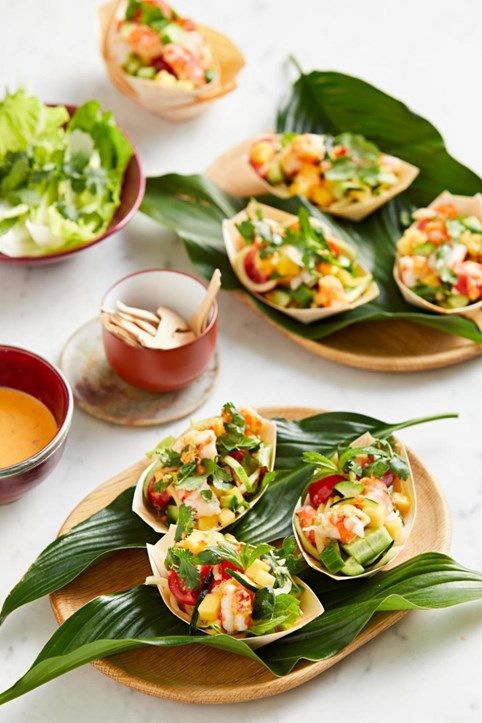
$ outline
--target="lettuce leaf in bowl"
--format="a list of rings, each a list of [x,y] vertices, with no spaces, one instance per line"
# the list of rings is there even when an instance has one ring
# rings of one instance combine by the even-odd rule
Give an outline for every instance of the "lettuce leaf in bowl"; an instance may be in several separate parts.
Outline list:
[[[78,108],[70,119],[65,107],[59,106],[52,108],[44,105],[36,98],[26,96],[23,90],[7,96],[0,106],[0,252],[12,256],[37,256],[82,244],[94,239],[106,230],[119,204],[125,170],[133,153],[131,145],[116,124],[111,112],[103,112],[98,101],[89,101]]]

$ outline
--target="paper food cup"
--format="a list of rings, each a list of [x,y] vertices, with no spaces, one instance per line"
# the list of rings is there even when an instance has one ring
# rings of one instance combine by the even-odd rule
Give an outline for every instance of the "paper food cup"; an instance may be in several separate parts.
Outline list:
[[[244,65],[244,59],[238,48],[224,35],[208,27],[197,25],[200,31],[206,39],[211,50],[216,78],[201,88],[189,91],[175,88],[165,88],[153,81],[132,76],[123,71],[122,65],[125,48],[116,29],[116,20],[124,16],[126,3],[115,0],[99,7],[100,41],[100,48],[110,79],[120,92],[149,111],[166,119],[174,121],[185,120],[196,116],[203,112],[211,102],[236,89],[236,76]]]
[[[144,497],[144,485],[147,479],[149,479],[156,470],[162,467],[161,463],[156,459],[147,466],[141,474],[136,484],[133,498],[132,509],[144,522],[157,532],[163,534],[167,532],[168,526],[162,522],[146,503]],[[264,425],[260,434],[261,440],[272,447],[269,470],[270,472],[274,469],[276,453],[276,422],[264,418]],[[229,524],[233,524],[243,517],[260,499],[267,489],[268,485],[259,491],[257,495],[250,500],[249,507],[245,508],[237,514],[235,521]],[[223,530],[223,526],[212,529]],[[184,434],[190,430],[184,430]]]
[[[165,559],[168,551],[175,543],[175,526],[171,525],[167,533],[154,545],[146,544],[150,565],[160,594],[164,602],[171,612],[186,623],[190,624],[190,615],[181,609],[175,598],[170,592],[167,580],[168,571],[165,566]],[[301,616],[297,623],[288,630],[252,637],[246,637],[242,633],[232,636],[243,640],[251,649],[256,649],[275,641],[303,627],[323,613],[324,609],[314,592],[302,581],[295,577],[295,583],[304,589],[300,599]],[[199,632],[211,635],[215,633],[203,628],[197,628]]]
[[[292,197],[287,186],[283,184],[271,185],[257,173],[249,160],[250,149],[255,142],[276,137],[276,133],[265,133],[251,138],[224,153],[207,168],[206,175],[224,190],[234,195],[247,196],[268,193],[284,199]],[[401,164],[398,183],[382,194],[363,201],[347,204],[342,201],[334,202],[328,206],[320,207],[323,212],[354,221],[360,221],[409,187],[419,173],[419,168],[398,158]]]
[[[391,547],[376,565],[375,567],[357,576],[348,576],[330,573],[325,567],[314,555],[317,551],[303,534],[296,512],[302,507],[306,499],[306,495],[298,500],[292,519],[294,534],[300,549],[308,565],[313,569],[337,581],[353,580],[371,576],[380,571],[396,559],[405,546],[413,526],[416,514],[416,493],[413,475],[405,446],[397,439],[397,452],[405,461],[409,470],[409,477],[403,481],[404,492],[411,502],[410,511],[402,519],[404,523],[405,537],[403,544]],[[350,444],[351,447],[360,447],[369,446],[375,439],[370,433],[366,433]]]
[[[256,284],[246,274],[244,264],[244,257],[251,247],[246,245],[235,225],[251,217],[250,212],[254,206],[250,203],[245,209],[230,219],[223,220],[223,234],[228,256],[233,269],[242,285],[262,302],[279,311],[305,324],[320,320],[355,308],[373,300],[379,295],[379,290],[368,269],[362,263],[357,263],[357,267],[367,278],[366,286],[360,286],[360,295],[354,301],[330,307],[312,308],[305,309],[285,308],[277,305],[261,295],[277,286],[276,279],[262,284]],[[255,207],[260,208],[264,217],[282,223],[295,221],[298,217],[267,205],[254,203]],[[355,258],[355,251],[351,246],[339,239],[333,239],[351,258]],[[333,237],[328,229],[317,219],[311,217],[311,221],[322,228],[328,237]]]
[[[450,309],[442,307],[426,300],[419,296],[411,289],[402,282],[399,273],[399,255],[397,254],[393,271],[394,278],[404,298],[408,303],[428,311],[444,315],[451,315],[455,314],[470,318],[476,317],[482,308],[482,299],[465,307]],[[482,222],[482,194],[477,194],[473,196],[452,195],[449,191],[443,191],[428,207],[432,208],[442,203],[453,203],[461,216],[474,216]],[[416,225],[414,222],[410,228]]]

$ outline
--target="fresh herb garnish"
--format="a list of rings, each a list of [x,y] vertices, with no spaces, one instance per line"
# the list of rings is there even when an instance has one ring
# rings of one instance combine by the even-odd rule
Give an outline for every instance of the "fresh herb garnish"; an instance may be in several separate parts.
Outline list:
[[[186,589],[195,590],[199,588],[201,581],[200,572],[193,561],[194,557],[190,551],[184,548],[176,547],[171,547],[168,551],[165,562],[167,569],[174,569],[181,579]]]
[[[193,610],[189,626],[189,635],[196,635],[196,629],[199,617],[199,607],[202,602],[208,593],[214,578],[213,570],[211,568],[208,572],[203,582],[200,592]]]
[[[184,537],[189,535],[194,528],[195,521],[194,510],[190,507],[184,504],[181,504],[178,509],[178,517],[175,534],[175,542],[179,542]]]

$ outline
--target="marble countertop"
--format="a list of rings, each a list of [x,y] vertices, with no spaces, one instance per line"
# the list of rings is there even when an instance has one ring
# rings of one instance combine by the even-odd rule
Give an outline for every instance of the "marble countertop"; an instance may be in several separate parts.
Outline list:
[[[300,0],[296,3],[250,0],[243,3],[179,1],[182,10],[228,33],[246,53],[248,65],[240,76],[240,89],[219,102],[201,119],[174,126],[148,115],[118,94],[108,82],[96,48],[96,1],[70,2],[63,0],[2,0],[2,41],[0,45],[0,79],[2,86],[23,84],[48,101],[75,102],[95,97],[111,108],[138,145],[147,174],[200,171],[224,149],[273,124],[274,107],[290,81],[285,58],[294,51],[305,68],[337,69],[360,76],[402,99],[441,129],[453,154],[481,173],[480,94],[473,87],[473,71],[480,46],[481,7],[470,0],[411,0],[322,2]],[[482,717],[480,666],[482,631],[480,603],[446,611],[415,613],[317,679],[280,697],[237,706],[196,708],[149,698],[114,683],[87,665],[5,706],[0,716],[3,723],[48,723],[184,721],[276,721],[282,723],[298,720],[301,705],[309,718],[366,721],[480,721]],[[224,292],[221,296],[220,340],[221,371],[212,395],[198,414],[209,415],[226,399],[260,405],[301,405],[358,411],[394,421],[442,411],[460,411],[460,419],[439,422],[404,432],[401,436],[425,462],[444,490],[453,518],[453,556],[466,565],[482,570],[482,453],[480,443],[482,378],[480,361],[415,375],[384,375],[333,365],[295,346]],[[0,341],[28,347],[55,361],[68,335],[96,314],[104,289],[127,272],[155,265],[189,269],[189,261],[174,236],[139,214],[122,233],[61,264],[36,269],[0,267]],[[18,503],[0,508],[1,599],[7,594],[42,548],[49,543],[72,507],[94,487],[141,456],[165,431],[121,428],[102,423],[76,410],[65,456],[49,479]],[[46,599],[17,611],[0,630],[0,686],[3,690],[24,672],[56,626]]]

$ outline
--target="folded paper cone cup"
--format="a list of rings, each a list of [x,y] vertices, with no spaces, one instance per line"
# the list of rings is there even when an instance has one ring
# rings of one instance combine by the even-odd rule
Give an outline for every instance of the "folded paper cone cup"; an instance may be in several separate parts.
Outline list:
[[[249,158],[251,146],[258,141],[275,137],[277,134],[267,132],[253,137],[225,152],[209,166],[205,174],[225,191],[234,195],[245,196],[256,195],[267,193],[284,199],[292,197],[286,184],[271,185],[264,178],[260,176],[250,162]],[[329,206],[319,208],[324,212],[354,221],[360,221],[393,198],[407,189],[419,174],[419,169],[415,166],[399,159],[401,166],[398,183],[382,194],[364,201],[347,204],[341,201],[333,203]]]
[[[216,74],[214,79],[203,87],[193,90],[187,90],[164,87],[154,81],[130,75],[122,70],[121,48],[115,24],[117,19],[123,16],[125,9],[125,2],[114,1],[99,7],[100,48],[110,79],[120,92],[149,111],[159,116],[172,121],[184,120],[197,116],[207,108],[209,103],[234,90],[236,86],[236,76],[244,65],[244,59],[238,48],[224,35],[208,27],[198,25],[198,29],[205,38],[210,48],[213,59],[213,68]]]
[[[416,490],[412,471],[405,447],[400,441],[396,440],[397,447],[396,451],[404,460],[408,466],[409,474],[408,480],[403,480],[403,487],[404,493],[410,500],[410,511],[402,517],[404,524],[405,538],[403,544],[391,547],[378,563],[371,569],[359,575],[353,576],[340,575],[330,573],[321,562],[317,559],[318,553],[316,549],[305,536],[302,531],[297,512],[305,503],[306,495],[299,499],[294,512],[292,520],[294,534],[298,545],[308,565],[313,569],[337,581],[344,581],[369,577],[392,564],[404,548],[413,527],[417,509]],[[369,446],[375,439],[370,433],[366,433],[350,444],[351,448]]]
[[[167,580],[167,570],[165,566],[165,561],[168,550],[175,544],[175,526],[171,525],[167,533],[154,545],[146,545],[153,576],[160,594],[165,604],[172,613],[189,625],[191,616],[186,611],[182,610],[174,596],[170,592]],[[301,580],[295,576],[294,580],[303,590],[300,600],[301,616],[297,623],[287,630],[253,637],[245,637],[242,633],[230,636],[242,640],[253,650],[269,644],[303,627],[323,613],[324,609],[314,592]],[[200,633],[211,634],[215,633],[203,628],[196,628]]]
[[[157,532],[163,534],[167,532],[168,527],[146,503],[144,493],[145,486],[155,472],[162,469],[162,464],[156,459],[147,466],[141,474],[136,484],[133,498],[132,509],[144,522]],[[263,427],[259,435],[263,442],[271,446],[271,454],[269,466],[269,471],[273,471],[275,462],[276,452],[276,422],[263,418]],[[249,502],[249,506],[236,514],[235,520],[228,524],[233,524],[239,520],[250,510],[251,510],[267,490],[268,486],[267,484]],[[213,529],[220,530],[229,525],[224,525]],[[187,433],[192,427],[183,432],[179,437]]]
[[[411,289],[402,282],[399,273],[399,255],[397,254],[395,261],[393,272],[393,276],[405,300],[410,304],[418,307],[430,312],[445,315],[459,315],[474,320],[482,326],[482,299],[465,307],[448,309],[428,301],[419,296]],[[468,196],[454,195],[447,191],[443,191],[437,198],[432,201],[428,208],[432,208],[445,203],[454,204],[460,216],[474,216],[482,222],[482,194],[477,194],[473,196]],[[416,225],[415,221],[410,228]]]
[[[358,270],[367,277],[366,287],[355,301],[330,307],[309,308],[305,309],[287,308],[276,305],[261,294],[273,289],[277,286],[276,280],[271,280],[263,284],[257,284],[250,279],[245,271],[244,264],[245,249],[249,250],[236,226],[243,221],[251,217],[254,206],[250,203],[245,209],[229,219],[223,220],[223,235],[228,256],[232,267],[242,285],[259,300],[265,304],[305,324],[311,323],[356,308],[373,300],[379,295],[379,290],[368,269],[360,263],[356,263]],[[296,216],[267,205],[254,203],[255,207],[260,209],[264,217],[283,224],[298,220]],[[339,239],[333,239],[351,258],[355,258],[356,254],[353,248]],[[333,238],[328,229],[317,219],[312,218],[311,221],[321,226],[328,237]]]

